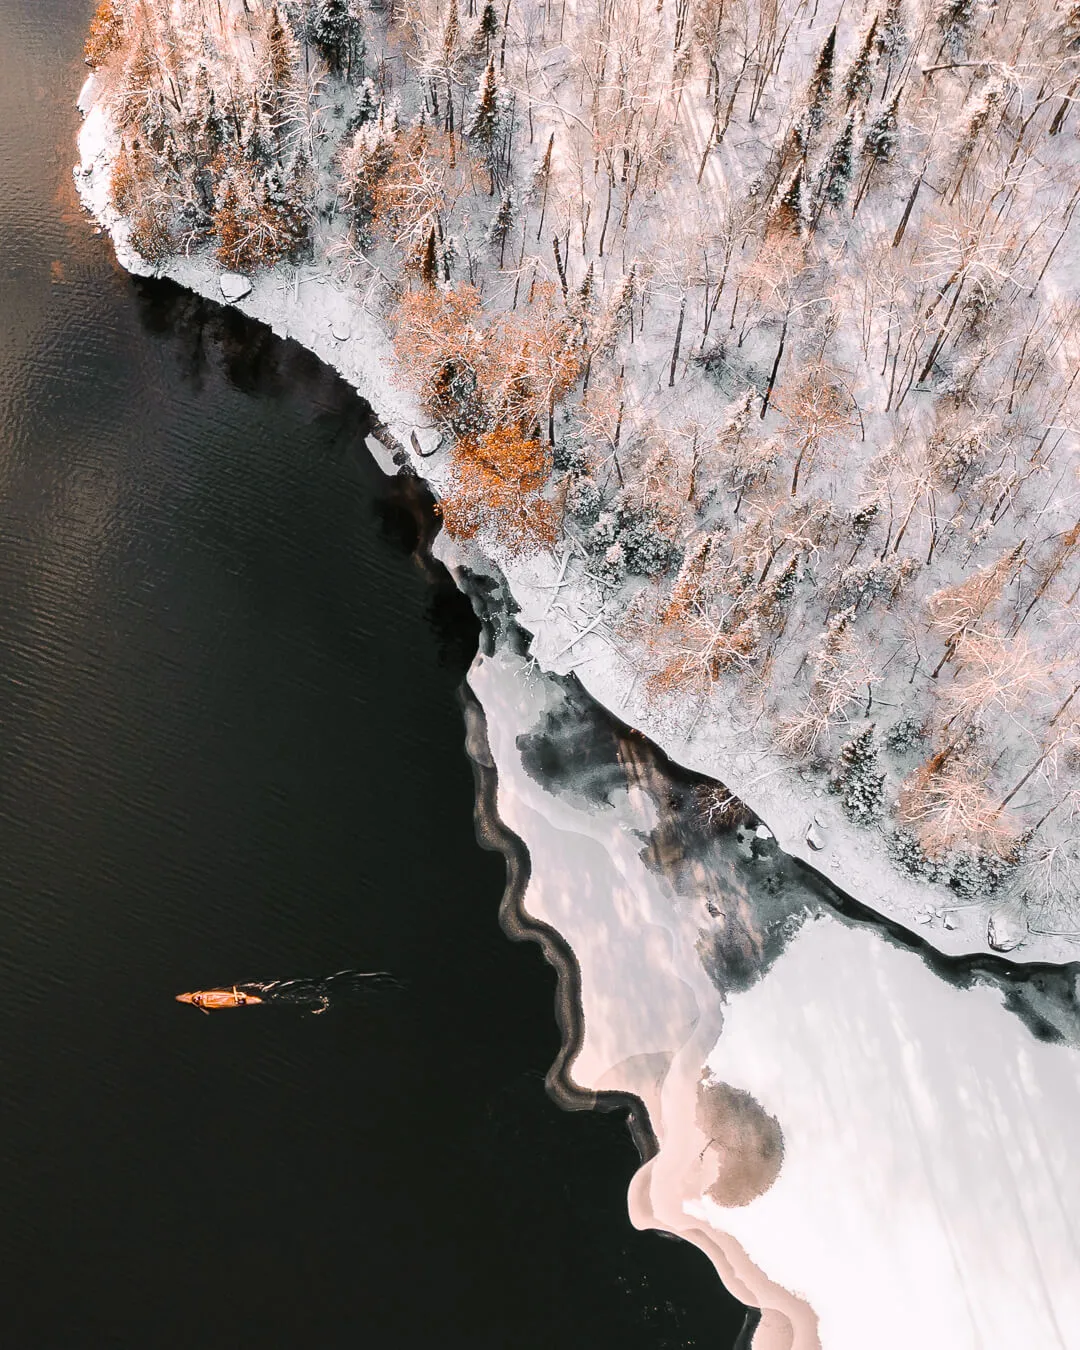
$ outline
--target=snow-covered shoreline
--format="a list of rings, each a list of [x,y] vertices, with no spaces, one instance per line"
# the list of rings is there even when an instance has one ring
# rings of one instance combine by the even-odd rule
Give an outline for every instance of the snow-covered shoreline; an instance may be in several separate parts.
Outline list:
[[[993,929],[996,948],[1018,962],[1070,962],[1080,958],[1080,946],[1067,936],[1033,933],[997,901],[957,903],[943,887],[931,886],[896,870],[886,855],[883,836],[853,824],[813,780],[804,779],[759,739],[736,706],[698,723],[693,701],[660,705],[650,699],[635,667],[589,592],[567,577],[566,556],[479,556],[474,544],[464,547],[443,538],[439,546],[447,563],[499,570],[520,609],[519,622],[533,636],[532,655],[545,670],[574,673],[595,700],[658,744],[673,761],[725,784],[767,824],[784,850],[807,863],[844,893],[913,931],[943,952],[953,955],[991,950],[988,934]],[[279,268],[253,276],[249,292],[230,301],[221,288],[222,269],[207,255],[177,256],[161,267],[150,266],[131,248],[127,222],[109,203],[110,157],[116,146],[102,106],[94,102],[94,76],[88,78],[78,101],[84,115],[75,180],[83,204],[111,237],[120,264],[134,274],[165,277],[215,302],[226,303],[304,346],[342,375],[373,408],[394,447],[398,467],[403,455],[439,496],[446,486],[448,467],[438,448],[439,435],[395,375],[391,344],[357,290],[338,287],[319,266]],[[393,472],[396,462],[374,442],[368,443],[384,468]]]

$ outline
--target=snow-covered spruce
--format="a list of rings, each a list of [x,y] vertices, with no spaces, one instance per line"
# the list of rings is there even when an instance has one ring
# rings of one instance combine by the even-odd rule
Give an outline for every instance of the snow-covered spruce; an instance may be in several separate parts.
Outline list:
[[[879,761],[874,728],[871,724],[841,747],[839,769],[831,784],[834,791],[839,794],[845,813],[854,821],[864,824],[872,824],[880,818],[884,804],[885,772],[879,772]]]

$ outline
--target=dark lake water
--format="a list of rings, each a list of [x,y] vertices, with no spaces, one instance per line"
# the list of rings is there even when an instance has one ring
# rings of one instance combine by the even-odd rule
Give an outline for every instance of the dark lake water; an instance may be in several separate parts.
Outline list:
[[[665,1347],[730,1345],[742,1318],[699,1252],[629,1228],[624,1192],[637,1158],[620,1118],[560,1113],[544,1094],[543,1075],[557,1051],[552,976],[535,947],[509,944],[496,923],[505,866],[474,842],[472,781],[456,693],[477,641],[466,601],[411,556],[428,507],[407,485],[384,479],[364,451],[365,412],[352,393],[298,348],[165,285],[132,282],[76,210],[70,184],[81,39],[92,5],[61,0],[0,0],[0,1171],[0,1324],[6,1346],[86,1346]],[[315,976],[352,966],[391,969],[406,988],[336,1002],[324,1018],[281,1007],[205,1018],[172,1002],[177,991],[235,981]]]

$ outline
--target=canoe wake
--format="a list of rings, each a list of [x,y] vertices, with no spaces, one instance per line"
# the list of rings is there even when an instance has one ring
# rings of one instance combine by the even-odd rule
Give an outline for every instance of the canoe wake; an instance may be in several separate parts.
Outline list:
[[[297,1006],[318,1014],[327,1011],[333,1001],[369,993],[381,988],[402,988],[401,983],[388,972],[345,969],[320,979],[302,978],[264,982],[249,982],[176,995],[176,1001],[194,1006],[206,1013],[222,1009],[274,1003]]]

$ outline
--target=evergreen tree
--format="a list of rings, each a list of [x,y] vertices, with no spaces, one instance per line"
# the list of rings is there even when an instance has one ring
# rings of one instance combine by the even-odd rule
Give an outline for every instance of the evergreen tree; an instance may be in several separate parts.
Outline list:
[[[594,305],[595,295],[595,281],[594,264],[591,260],[578,292],[578,305],[581,312],[586,315],[591,314]]]
[[[886,60],[891,71],[892,66],[903,58],[909,44],[908,32],[903,9],[904,0],[889,0],[883,23],[879,32],[878,42],[879,51]]]
[[[311,17],[309,31],[312,42],[319,48],[334,73],[340,73],[347,61],[354,28],[354,21],[349,10],[348,0],[317,0]]]
[[[1003,90],[999,80],[991,79],[983,88],[980,94],[971,100],[966,128],[958,148],[958,161],[961,166],[965,165],[976,148],[979,138],[988,125],[991,114],[1000,102]]]
[[[241,145],[246,155],[253,163],[263,166],[269,165],[275,157],[275,149],[271,130],[264,117],[257,96],[253,90],[251,105],[244,123],[241,136]]]
[[[838,771],[830,786],[840,797],[845,814],[858,823],[869,824],[880,818],[884,802],[885,774],[877,771],[878,754],[874,738],[874,728],[872,724],[842,746]]]
[[[854,215],[867,191],[876,168],[889,162],[895,153],[899,143],[898,110],[902,90],[898,89],[889,105],[877,114],[864,137],[862,149],[869,162],[852,209]]]
[[[614,351],[620,334],[625,326],[630,325],[632,337],[633,309],[637,294],[636,264],[632,264],[623,278],[607,319],[603,336],[599,346],[599,355],[609,355]]]
[[[839,657],[850,640],[849,630],[855,615],[855,606],[849,606],[828,619],[825,630],[814,654],[818,670]]]
[[[869,97],[873,87],[873,62],[878,24],[876,15],[858,53],[844,80],[843,93],[848,106],[857,101],[864,102]]]
[[[444,282],[448,285],[452,282],[453,269],[459,258],[460,252],[457,236],[448,234],[444,237],[439,253],[439,262],[442,272]]]
[[[444,24],[442,42],[442,56],[444,69],[449,72],[457,59],[460,40],[460,21],[457,0],[449,0],[446,19]]]
[[[499,19],[492,0],[486,0],[481,15],[478,28],[478,34],[486,56],[491,54],[491,45],[498,33],[499,27]]]
[[[800,163],[783,193],[771,219],[771,224],[781,231],[801,236],[807,232],[809,217],[803,167]]]
[[[195,77],[195,111],[193,116],[194,128],[193,141],[199,153],[208,162],[216,156],[225,141],[226,125],[218,107],[215,93],[209,81],[209,76],[205,65],[200,64]]]
[[[767,581],[754,602],[754,608],[764,621],[775,629],[782,630],[786,622],[788,604],[795,594],[801,574],[801,559],[798,553],[792,555],[779,573]]]
[[[1061,32],[1066,48],[1071,51],[1075,51],[1080,45],[1080,0],[1071,0],[1066,6],[1062,21]]]
[[[368,122],[375,120],[378,114],[378,101],[376,97],[374,85],[370,78],[365,78],[362,83],[358,94],[356,108],[353,118],[353,125],[358,127]]]
[[[566,298],[568,293],[568,288],[567,277],[560,247],[558,233],[552,235],[552,243],[554,258],[564,298]]]
[[[594,264],[591,260],[581,284],[577,289],[569,307],[571,319],[571,341],[586,345],[593,318],[596,300]],[[587,374],[585,387],[587,390],[588,376]]]
[[[340,156],[343,196],[352,213],[358,239],[364,244],[370,242],[372,223],[378,210],[380,187],[393,159],[394,149],[394,135],[380,119],[360,127],[343,149]]]
[[[811,131],[816,132],[824,124],[827,108],[833,88],[836,35],[836,28],[834,24],[823,46],[810,83],[807,100],[807,120]]]
[[[499,250],[499,268],[503,268],[506,242],[516,218],[516,211],[514,199],[510,189],[506,188],[502,193],[496,213],[491,222],[488,232],[489,242]]]
[[[476,97],[473,111],[466,134],[486,151],[490,151],[493,146],[499,130],[498,87],[493,56],[487,62]]]
[[[492,54],[483,73],[466,135],[484,151],[490,175],[490,196],[495,194],[495,173],[496,149],[501,126],[501,115],[498,83]]]
[[[858,544],[862,544],[867,537],[873,524],[881,510],[881,503],[876,499],[870,501],[859,507],[852,513],[850,526],[852,534]]]
[[[855,166],[855,114],[850,112],[841,131],[831,147],[826,167],[823,200],[825,204],[838,208],[846,201],[850,188]]]
[[[270,77],[276,90],[281,90],[291,81],[294,41],[291,32],[276,3],[272,7],[267,37],[269,58]]]
[[[550,176],[554,137],[554,133],[551,133],[543,158],[537,164],[531,176],[528,191],[528,201],[533,202],[539,199],[543,199],[546,194]]]
[[[446,111],[444,129],[453,136],[454,128],[453,74],[459,56],[460,38],[460,23],[457,0],[448,0],[447,14],[443,30],[441,60],[442,72],[445,82],[445,93]]]
[[[809,108],[803,110],[794,122],[791,133],[791,138],[794,147],[804,159],[808,156],[813,132]]]
[[[889,729],[885,736],[886,749],[895,754],[904,754],[918,747],[926,740],[927,730],[924,719],[909,713],[901,716]]]
[[[724,454],[731,455],[737,448],[750,427],[754,393],[753,387],[748,386],[742,395],[733,402],[725,409],[724,422],[718,437],[718,449]]]
[[[975,21],[977,5],[977,0],[945,0],[937,16],[937,22],[942,34],[942,45],[941,50],[956,60],[964,55]]]
[[[864,140],[863,151],[876,163],[887,163],[892,157],[898,145],[898,108],[900,97],[899,90],[889,105],[878,114],[869,127]]]
[[[532,174],[528,191],[528,198],[530,202],[540,201],[540,218],[536,238],[540,239],[543,228],[551,170],[552,154],[555,134],[551,132],[543,159],[537,165]]]
[[[308,218],[304,209],[304,181],[305,165],[301,159],[287,178],[280,165],[273,165],[266,177],[266,203],[272,216],[277,223],[282,254],[296,260],[301,254],[309,241]]]

